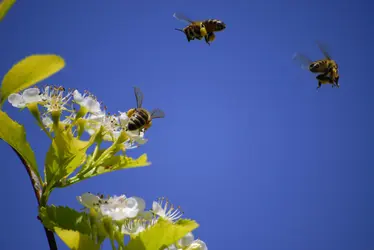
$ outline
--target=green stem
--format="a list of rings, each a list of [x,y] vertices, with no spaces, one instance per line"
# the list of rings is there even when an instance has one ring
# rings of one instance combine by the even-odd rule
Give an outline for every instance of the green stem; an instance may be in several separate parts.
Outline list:
[[[88,165],[84,171],[78,173],[76,177],[79,179],[87,173],[92,169],[93,162],[95,162],[96,157],[100,149],[101,141],[99,143],[98,141],[96,145],[91,159],[87,164]],[[74,176],[72,179],[75,178]]]
[[[116,250],[115,243],[114,244],[114,240],[111,236],[110,239],[111,245],[113,250]]]
[[[92,166],[93,162],[95,162],[96,157],[100,149],[101,141],[98,141],[95,147],[92,157],[88,163],[87,161],[87,165],[86,169],[80,172],[75,176],[73,177],[68,180],[68,183],[64,184],[63,187],[66,187],[74,184],[80,181],[84,180],[84,175],[85,175],[90,171],[92,170]]]

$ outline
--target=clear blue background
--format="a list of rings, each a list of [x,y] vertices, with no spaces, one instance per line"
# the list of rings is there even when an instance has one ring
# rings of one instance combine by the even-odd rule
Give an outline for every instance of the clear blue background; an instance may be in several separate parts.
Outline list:
[[[65,69],[43,83],[90,90],[114,112],[134,107],[135,103],[132,86],[137,85],[144,91],[146,108],[160,107],[166,112],[167,118],[157,120],[147,135],[149,143],[140,149],[130,152],[131,157],[147,152],[153,166],[112,173],[91,179],[52,194],[50,203],[80,208],[75,197],[86,191],[144,197],[148,205],[159,196],[167,196],[175,205],[181,205],[187,217],[197,220],[201,226],[194,232],[213,250],[230,249],[277,250],[374,250],[374,163],[373,156],[374,138],[372,61],[374,40],[372,33],[374,3],[370,1],[277,1],[199,0],[157,1],[58,1],[17,1],[0,26],[0,72],[3,76],[15,62],[32,53],[55,53],[64,57],[67,63]],[[2,249],[48,249],[42,226],[37,219],[37,205],[26,172],[13,152],[4,142],[0,143],[2,176],[0,184],[2,229],[0,243]],[[322,56],[315,43],[317,39],[329,45],[331,54],[339,62],[341,89],[322,86],[319,92],[313,75],[297,66],[291,59],[294,52],[298,51],[319,60]],[[227,24],[227,29],[219,33],[210,47],[202,41],[187,42],[184,35],[173,30],[185,26],[171,16],[178,10],[194,19],[219,18]],[[42,166],[49,141],[38,128],[27,110],[21,112],[7,104],[4,109],[15,119],[27,127],[27,138],[35,149],[38,162]],[[67,249],[59,240],[60,249]]]

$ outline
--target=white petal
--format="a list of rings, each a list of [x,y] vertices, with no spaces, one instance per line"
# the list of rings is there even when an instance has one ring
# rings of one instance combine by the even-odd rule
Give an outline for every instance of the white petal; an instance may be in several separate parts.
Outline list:
[[[26,89],[23,93],[22,96],[26,103],[30,103],[43,101],[40,95],[40,90],[37,88],[28,88],[30,89]]]
[[[137,198],[131,197],[127,199],[126,200],[126,206],[124,208],[124,212],[128,218],[132,218],[136,217],[139,212],[139,207]]]
[[[138,144],[142,145],[146,143],[148,140],[149,139],[138,137],[140,138],[136,138],[135,140]]]
[[[73,95],[74,100],[78,103],[81,103],[82,102],[84,98],[83,97],[78,90],[74,90]]]
[[[126,112],[120,112],[119,110],[120,115],[119,118],[121,125],[121,126],[125,127],[128,123],[129,121],[129,117],[128,117]]]
[[[84,98],[84,100],[82,104],[83,105],[87,108],[89,112],[94,113],[99,113],[101,111],[100,108],[100,103],[96,100],[89,96],[89,97]]]
[[[42,122],[45,127],[49,127],[53,122],[52,120],[49,116],[46,116],[42,117]]]
[[[97,196],[90,193],[85,193],[80,196],[77,197],[77,200],[84,206],[88,208],[95,206],[93,205],[98,203],[100,199]]]
[[[135,218],[137,215],[139,211],[138,209],[128,208],[127,207],[123,209],[123,211],[126,217],[129,218]]]
[[[109,216],[114,220],[117,221],[122,220],[126,218],[127,218],[126,213],[125,213],[122,211],[114,211],[116,212],[112,212]]]
[[[193,242],[192,243],[187,249],[188,250],[208,250],[207,246],[206,246],[205,242],[202,241],[198,239],[199,240],[196,240]]]
[[[176,246],[173,244],[168,247],[163,250],[177,250]]]
[[[134,198],[137,202],[137,206],[139,210],[139,211],[143,212],[145,208],[145,203],[144,199],[143,199],[139,197],[131,197]]]
[[[125,200],[126,202],[126,197],[125,195],[121,195],[119,196],[113,196],[109,198],[108,202],[113,204],[113,206],[117,206],[124,207],[126,206]]]
[[[104,112],[98,112],[94,114],[92,114],[86,119],[92,121],[100,122],[104,121],[104,120],[106,116]]]
[[[20,94],[10,94],[8,98],[8,102],[14,107],[21,108],[25,107],[25,102],[23,98]]]
[[[188,235],[186,235],[181,239],[178,241],[178,244],[182,247],[186,247],[191,245],[194,240],[194,235],[190,232],[188,233],[186,234]]]
[[[164,210],[158,202],[154,201],[152,205],[152,208],[153,212],[161,217],[165,217],[165,212]]]
[[[49,93],[50,87],[51,86],[47,85],[44,90],[44,95],[49,96]]]

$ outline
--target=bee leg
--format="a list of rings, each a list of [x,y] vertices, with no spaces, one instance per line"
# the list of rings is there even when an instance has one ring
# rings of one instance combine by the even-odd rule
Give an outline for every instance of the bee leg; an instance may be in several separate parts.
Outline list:
[[[318,85],[316,89],[317,91],[320,87],[321,89],[321,82],[318,82]]]
[[[209,39],[208,41],[208,36],[204,36],[205,41],[210,47]]]

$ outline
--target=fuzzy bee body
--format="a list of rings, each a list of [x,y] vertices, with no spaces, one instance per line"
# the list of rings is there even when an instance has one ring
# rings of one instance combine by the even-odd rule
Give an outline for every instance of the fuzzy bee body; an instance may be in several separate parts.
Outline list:
[[[318,74],[316,78],[318,81],[318,85],[317,89],[321,87],[322,84],[332,84],[332,87],[337,86],[335,87],[340,87],[339,82],[339,75],[338,64],[333,60],[325,49],[320,45],[322,44],[317,43],[319,48],[324,55],[326,59],[316,60],[318,61],[313,61],[304,55],[297,53],[294,55],[293,59],[301,63],[301,67],[310,71],[310,72]]]
[[[320,60],[313,62],[309,65],[309,70],[313,73],[325,73],[330,72],[333,68],[338,69],[338,66],[334,60],[330,60],[324,59],[326,60]]]
[[[211,44],[209,43],[215,40],[215,36],[214,32],[222,31],[226,28],[226,24],[221,21],[217,19],[209,19],[201,21],[193,21],[189,19],[183,15],[174,13],[174,17],[179,20],[187,22],[189,24],[183,30],[181,29],[175,29],[182,32],[186,35],[188,42],[195,39],[200,40],[204,38],[206,43],[209,45]]]
[[[133,109],[130,109],[127,113],[128,118],[129,116],[129,121],[127,124],[126,129],[129,131],[135,131],[146,130],[151,127],[152,123],[152,120],[156,118],[164,118],[165,116],[164,112],[163,111],[159,109],[155,109],[150,112],[142,107],[143,98],[143,94],[139,88],[135,87],[134,90],[136,98],[137,104],[137,108]]]
[[[129,121],[127,127],[128,130],[131,131],[141,129],[148,124],[150,120],[150,116],[149,112],[142,108],[138,108],[128,111],[131,112],[132,110],[132,114],[129,117]]]
[[[191,24],[189,25],[183,29],[183,31],[186,35],[186,37],[189,43],[192,40],[196,40],[194,39],[200,40],[204,37],[206,36],[206,30],[205,30],[203,25],[201,24]]]

